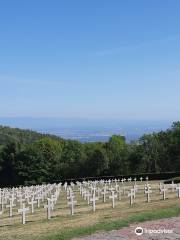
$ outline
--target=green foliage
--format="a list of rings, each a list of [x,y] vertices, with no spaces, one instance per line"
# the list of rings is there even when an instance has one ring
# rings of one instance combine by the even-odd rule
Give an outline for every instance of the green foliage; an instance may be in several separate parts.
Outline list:
[[[87,150],[86,155],[87,153],[87,161],[86,159],[87,165],[87,174],[90,176],[99,176],[106,175],[106,174],[108,170],[109,164],[109,160],[106,149],[105,148],[103,144],[90,144],[89,147],[90,148],[85,150]]]
[[[11,142],[13,143],[8,143],[3,149],[1,152],[0,157],[0,161],[1,165],[0,170],[1,168],[1,178],[0,178],[2,186],[3,185],[8,186],[12,183],[16,183],[17,179],[16,176],[17,178],[15,167],[16,169],[16,164],[17,156],[20,151],[20,144],[19,144],[15,142]]]
[[[64,146],[61,161],[61,173],[64,178],[75,178],[78,176],[82,176],[81,169],[81,165],[82,167],[85,157],[84,152],[84,148],[82,144],[80,142],[76,141],[66,141],[65,145]]]
[[[107,144],[107,150],[110,161],[109,165],[109,172],[113,175],[127,174],[128,172],[127,153],[128,153],[127,149],[127,145],[123,136],[119,136],[116,135],[112,136]]]
[[[18,171],[18,175],[22,180],[23,178],[25,183],[40,183],[48,181],[51,181],[56,178],[58,173],[58,169],[60,169],[59,162],[60,159],[62,154],[62,143],[56,140],[52,139],[46,137],[46,138],[41,139],[27,146],[25,150],[19,153],[18,158],[19,161],[17,163],[16,168]]]
[[[156,173],[170,171],[180,171],[180,122],[173,123],[172,128],[168,130],[142,136],[137,142],[128,144],[123,136],[114,135],[105,143],[87,143],[83,144],[77,141],[64,140],[55,136],[39,134],[35,132],[17,129],[13,129],[6,127],[0,127],[0,186],[7,186],[23,184],[39,184],[43,182],[52,182],[67,178],[92,177],[109,175],[114,176],[137,173]]]
[[[53,135],[46,134],[42,134],[34,131],[28,130],[24,130],[17,128],[12,128],[5,126],[0,126],[0,145],[2,144],[6,144],[12,142],[17,142],[24,143],[26,144],[31,143],[45,137],[49,137],[55,139],[59,139],[59,140],[61,139]]]

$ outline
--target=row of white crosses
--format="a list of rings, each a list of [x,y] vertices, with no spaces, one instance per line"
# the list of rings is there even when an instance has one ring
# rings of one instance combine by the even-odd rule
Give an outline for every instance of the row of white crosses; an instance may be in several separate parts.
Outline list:
[[[108,192],[106,184],[108,183],[109,186],[110,181],[108,180],[105,184],[105,185],[102,189],[98,187],[96,187],[96,183],[98,182],[93,182],[95,183],[89,186],[89,189],[85,189],[85,191],[83,188],[83,192],[85,192],[85,199],[86,197],[88,201],[88,205],[91,201],[92,205],[92,208],[94,212],[96,208],[96,201],[98,201],[101,193],[103,196],[103,202],[106,202],[106,195]],[[112,205],[114,208],[114,201],[115,197],[116,197],[114,193],[113,192],[111,198],[110,196],[108,197],[112,199]],[[80,183],[80,188],[82,192],[82,186]],[[100,181],[101,184],[105,182],[106,181]],[[96,198],[96,192],[98,196]],[[112,191],[115,189],[111,189]]]
[[[117,197],[118,195],[118,199],[121,200],[121,196],[123,192],[125,196],[125,187],[123,184],[123,191],[120,187],[120,186],[116,183],[120,181],[114,181],[116,186],[112,187],[111,186],[109,183],[111,183],[111,180],[105,181],[100,180],[99,183],[103,185],[102,189],[96,186],[98,182],[98,181],[92,182],[87,183],[87,182],[82,183],[78,183],[81,196],[85,199],[87,198],[88,204],[91,202],[92,204],[92,210],[95,211],[96,207],[96,201],[98,201],[99,200],[99,195],[102,194],[103,198],[103,202],[106,202],[106,197],[108,193],[109,199],[113,200],[112,201],[112,208],[116,207],[115,206],[115,200]],[[134,185],[134,186],[133,192],[134,196],[137,191],[137,185]],[[127,179],[122,179],[122,185],[126,180]],[[92,197],[89,199],[90,195]],[[109,195],[109,191],[111,194]],[[97,194],[98,196],[96,196],[96,192]],[[135,181],[136,183],[136,178]],[[88,185],[88,190],[87,188]],[[108,183],[108,187],[107,185]],[[131,182],[131,179],[130,180]]]
[[[51,219],[52,213],[60,195],[61,190],[61,183],[57,184],[53,184],[41,185],[26,187],[22,187],[9,189],[8,188],[0,189],[0,215],[2,215],[5,209],[9,209],[9,217],[12,218],[13,216],[13,209],[18,208],[18,213],[22,215],[22,223],[25,224],[26,222],[26,214],[30,212],[34,215],[36,208],[44,207],[47,211],[47,219]],[[80,182],[72,183],[71,182],[69,186],[66,182],[63,187],[66,194],[67,200],[67,204],[70,208],[70,214],[74,216],[75,209],[75,205],[78,203],[75,199],[76,190],[78,187],[80,196],[85,200],[86,200],[88,205],[92,204],[92,211],[95,212],[96,210],[96,203],[100,200],[102,195],[102,201],[105,203],[107,199],[110,199],[112,203],[112,208],[115,208],[115,199],[121,200],[121,195],[128,196],[130,201],[130,205],[133,205],[136,195],[138,191],[137,179],[128,178],[128,179],[122,178],[124,179],[105,180],[101,179],[100,181],[85,181],[81,183]],[[143,180],[146,180],[144,188],[144,193],[146,197],[148,204],[151,200],[152,190],[150,185],[148,182],[148,176]],[[168,188],[160,182],[159,187],[159,191],[162,195],[164,200],[166,199],[166,193],[168,190]],[[173,181],[170,187],[172,192],[178,191],[178,198],[180,198],[180,184],[176,184],[175,185]],[[133,183],[133,187],[126,183]],[[138,179],[142,182],[143,178]]]
[[[109,196],[109,199],[112,199],[112,208],[114,208],[115,204],[115,200],[117,197],[117,193],[119,197],[119,200],[121,200],[121,195],[123,192],[125,196],[125,186],[123,185],[126,180],[126,179],[122,179],[121,182],[123,186],[123,190],[121,189],[119,185],[116,184],[114,188],[107,188],[106,182],[110,183],[109,179],[107,182],[103,181],[104,184],[105,182],[105,186],[102,188],[101,193],[103,196],[103,202],[106,202],[106,194],[110,191],[112,195]],[[96,182],[97,184],[96,180],[93,185],[90,186],[92,197],[90,200],[91,203],[92,201],[93,209],[94,212],[96,208],[95,207],[96,201],[98,201],[100,196],[96,197],[95,192],[97,192],[97,190],[99,194],[98,188],[96,186]],[[130,205],[132,205],[136,196],[136,192],[138,191],[138,187],[136,183],[136,177],[134,180],[135,183],[132,189],[128,192],[128,196],[130,200]],[[150,201],[150,195],[152,192],[151,186],[149,185],[148,181],[148,177],[145,178],[146,182],[144,190],[148,204]],[[180,198],[180,184],[177,185],[172,182],[171,186],[172,188],[172,192],[174,192],[174,190],[178,191],[178,198]],[[161,182],[160,194],[163,194],[163,198],[165,201],[166,197],[166,191],[168,191],[164,184],[163,187]],[[84,190],[82,185],[80,183],[80,188],[82,192],[82,196],[83,194]],[[130,182],[132,181],[132,178],[127,179],[127,181]],[[89,192],[90,191],[87,191],[88,193],[86,193],[89,198]],[[142,181],[142,178],[140,178],[140,181]],[[89,205],[89,200],[88,203]]]
[[[54,205],[56,203],[57,199],[59,196],[61,187],[61,183],[59,184],[55,184],[39,185],[35,186],[14,188],[10,189],[4,188],[5,189],[0,189],[0,215],[2,215],[3,214],[5,210],[4,206],[9,209],[9,217],[12,218],[13,216],[13,208],[16,206],[18,209],[18,213],[22,215],[22,223],[25,224],[26,222],[26,214],[30,212],[31,208],[31,213],[34,213],[35,206],[40,207],[43,202],[50,196],[52,204]],[[26,206],[30,204],[30,209],[29,207]],[[46,217],[49,218],[49,215]],[[15,214],[15,210],[14,208],[14,212]]]

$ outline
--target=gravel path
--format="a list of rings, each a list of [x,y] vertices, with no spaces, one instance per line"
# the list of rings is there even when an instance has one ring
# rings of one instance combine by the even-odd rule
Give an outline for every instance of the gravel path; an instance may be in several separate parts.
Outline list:
[[[152,221],[142,222],[144,223],[133,224],[128,227],[120,229],[121,230],[115,230],[108,232],[101,232],[80,238],[75,238],[72,240],[180,240],[180,217],[172,217],[174,218],[170,218]],[[172,232],[170,233],[145,233],[147,229],[148,230],[169,230]],[[142,235],[138,236],[135,233],[135,229],[138,227],[142,227],[144,232]]]

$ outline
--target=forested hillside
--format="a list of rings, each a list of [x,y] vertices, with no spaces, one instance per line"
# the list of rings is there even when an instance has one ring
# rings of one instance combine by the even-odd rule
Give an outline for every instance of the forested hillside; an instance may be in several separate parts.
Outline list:
[[[3,145],[12,142],[29,143],[31,143],[44,137],[50,137],[55,139],[59,139],[59,138],[53,135],[46,134],[42,134],[35,131],[29,130],[24,130],[17,128],[12,128],[5,126],[0,126],[0,145]]]
[[[51,182],[66,178],[73,178],[91,176],[111,175],[115,176],[123,174],[144,173],[155,173],[167,171],[180,171],[180,121],[173,124],[171,129],[143,136],[136,142],[128,144],[124,137],[115,135],[111,137],[107,143],[81,143],[77,141],[64,140],[55,136],[40,134],[32,131],[8,128],[9,127],[0,127],[0,186],[7,186],[21,184],[32,184],[46,182]]]

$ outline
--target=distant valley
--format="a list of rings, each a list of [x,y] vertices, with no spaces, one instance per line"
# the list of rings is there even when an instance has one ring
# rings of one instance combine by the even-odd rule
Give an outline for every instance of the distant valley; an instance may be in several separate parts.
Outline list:
[[[22,128],[23,129],[29,129],[37,131],[41,133],[46,133],[55,135],[61,137],[65,139],[70,139],[77,140],[81,142],[93,142],[97,141],[104,142],[108,141],[111,136],[115,134],[120,135],[125,135],[127,142],[137,140],[141,136],[148,133],[157,132],[171,127],[172,121],[160,121],[155,120],[151,121],[141,120],[100,120],[78,119],[74,119],[52,118],[29,118],[31,117],[24,118],[0,118],[0,125]]]

